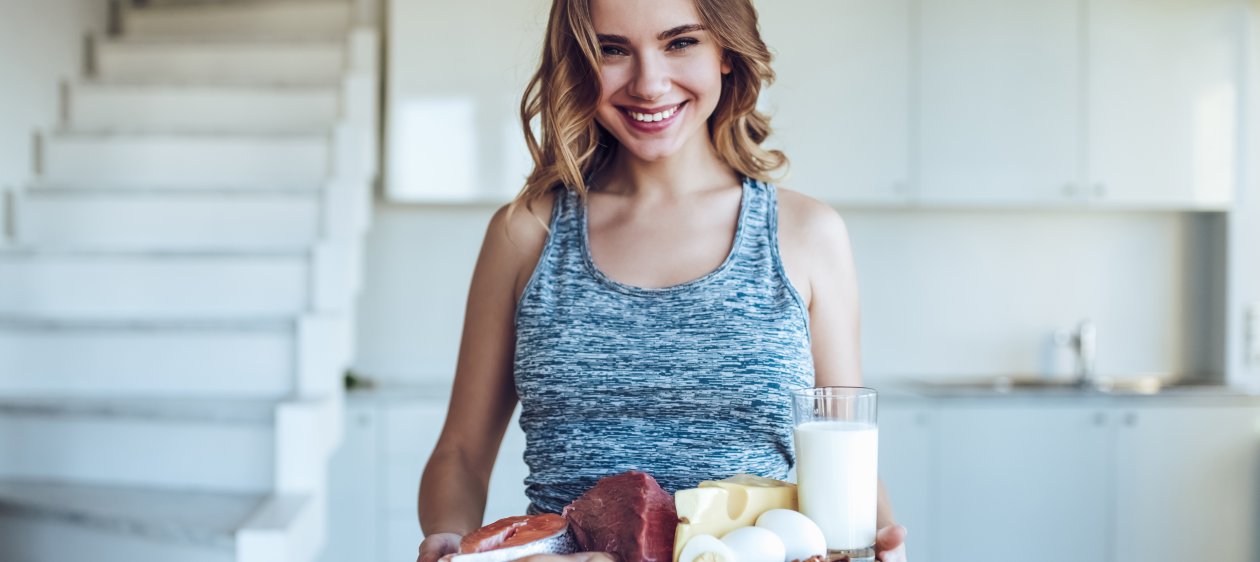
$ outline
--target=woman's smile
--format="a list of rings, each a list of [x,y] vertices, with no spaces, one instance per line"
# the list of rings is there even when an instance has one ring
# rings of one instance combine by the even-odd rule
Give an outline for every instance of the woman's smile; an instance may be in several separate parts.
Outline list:
[[[634,129],[641,132],[651,134],[661,132],[677,122],[688,102],[684,102],[679,104],[649,108],[625,106],[621,106],[622,114],[628,125]]]

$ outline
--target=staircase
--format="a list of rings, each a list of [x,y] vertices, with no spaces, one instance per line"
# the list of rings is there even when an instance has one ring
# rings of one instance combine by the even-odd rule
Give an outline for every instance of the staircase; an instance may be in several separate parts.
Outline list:
[[[352,0],[151,1],[143,8],[121,8],[121,35],[93,39],[89,75],[63,85],[63,121],[38,136],[36,179],[0,204],[14,231],[0,247],[0,561],[33,562],[82,559],[136,562],[308,562],[317,558],[326,534],[327,460],[341,440],[342,375],[352,356],[354,304],[360,284],[361,257],[377,166],[377,30],[356,24]]]

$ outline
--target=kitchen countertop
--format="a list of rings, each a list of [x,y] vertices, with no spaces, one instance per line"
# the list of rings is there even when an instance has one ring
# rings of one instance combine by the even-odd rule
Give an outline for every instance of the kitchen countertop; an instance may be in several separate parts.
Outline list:
[[[1013,401],[1062,403],[1067,402],[1087,402],[1100,405],[1130,406],[1136,403],[1156,404],[1165,403],[1183,405],[1255,404],[1260,407],[1260,389],[1249,389],[1219,384],[1182,384],[1165,387],[1154,393],[1146,394],[1131,392],[1106,392],[1095,390],[1082,390],[1070,387],[1014,388],[1003,390],[996,386],[977,384],[978,378],[936,379],[922,379],[883,376],[870,378],[865,384],[879,391],[880,398],[888,403],[905,403],[928,402],[944,404],[959,401],[982,401],[1008,403]],[[353,404],[379,404],[421,402],[446,402],[449,398],[452,385],[447,380],[419,383],[387,383],[347,392],[347,402]],[[950,384],[950,381],[967,382],[967,384]]]

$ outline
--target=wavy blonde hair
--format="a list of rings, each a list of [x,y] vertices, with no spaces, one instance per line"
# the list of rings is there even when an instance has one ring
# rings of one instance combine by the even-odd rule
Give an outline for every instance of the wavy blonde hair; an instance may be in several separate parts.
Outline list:
[[[591,13],[591,0],[554,0],[551,9],[540,64],[525,90],[520,107],[522,126],[535,167],[509,209],[509,213],[522,201],[528,206],[554,189],[572,189],[584,199],[588,191],[587,179],[613,159],[619,144],[595,119],[600,95],[601,52]],[[703,24],[716,39],[732,72],[724,75],[720,99],[708,122],[710,136],[719,157],[736,172],[756,180],[772,181],[771,172],[787,166],[787,158],[782,152],[761,147],[771,130],[769,117],[755,110],[762,86],[772,83],[775,76],[770,64],[772,56],[760,36],[757,13],[751,0],[693,0]],[[535,135],[534,124],[537,118],[539,134]]]

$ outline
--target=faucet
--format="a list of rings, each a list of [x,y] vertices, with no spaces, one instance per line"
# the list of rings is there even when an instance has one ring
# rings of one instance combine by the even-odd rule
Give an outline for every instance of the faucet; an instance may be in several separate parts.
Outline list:
[[[1096,327],[1092,320],[1086,319],[1080,322],[1075,330],[1071,335],[1070,344],[1076,356],[1076,380],[1075,385],[1079,388],[1095,388],[1097,385],[1095,364],[1097,344],[1096,339]]]

